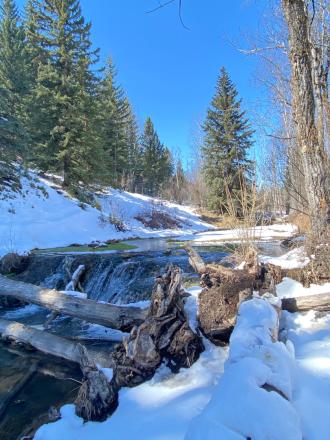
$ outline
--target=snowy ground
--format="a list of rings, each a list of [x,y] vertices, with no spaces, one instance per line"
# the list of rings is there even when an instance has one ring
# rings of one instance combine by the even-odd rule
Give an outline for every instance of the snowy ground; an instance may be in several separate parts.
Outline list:
[[[82,206],[77,200],[70,197],[54,184],[47,180],[38,178],[36,182],[32,182],[25,178],[21,180],[23,187],[22,195],[8,194],[13,197],[8,200],[1,200],[0,207],[0,255],[13,251],[22,252],[35,248],[41,248],[67,246],[73,243],[85,244],[98,240],[103,241],[111,239],[125,239],[135,237],[167,237],[185,234],[191,235],[196,232],[212,228],[212,226],[202,221],[192,208],[158,200],[145,196],[111,189],[97,197],[101,211],[89,205]],[[165,212],[181,224],[180,228],[154,230],[146,228],[135,217],[140,215],[147,216],[154,210]],[[113,224],[106,220],[110,214],[123,222],[127,230],[123,232],[118,232]],[[44,189],[48,195],[34,187],[36,185]],[[32,173],[32,177],[37,178]]]
[[[35,440],[83,440],[111,438],[118,440],[242,440],[249,437],[255,440],[325,440],[329,438],[330,426],[330,314],[321,316],[312,311],[305,314],[291,314],[284,312],[281,322],[282,335],[287,342],[274,342],[272,332],[278,321],[278,316],[272,304],[278,304],[279,298],[270,297],[264,298],[255,297],[241,305],[236,327],[231,337],[229,351],[215,346],[205,340],[206,350],[190,369],[183,369],[175,376],[162,366],[152,380],[132,389],[123,389],[120,393],[120,404],[113,416],[103,423],[85,423],[75,415],[73,405],[67,405],[61,409],[62,419],[55,423],[42,426],[35,436]],[[322,292],[330,286],[311,286],[307,293],[299,283],[286,279],[278,287],[279,297]],[[191,326],[195,328],[199,288],[190,288],[192,294],[186,306]],[[296,266],[302,265],[301,251],[296,251]],[[294,256],[290,252],[287,257],[293,265]],[[285,258],[281,257],[278,262],[285,264]]]
[[[248,238],[257,241],[268,241],[274,239],[282,239],[290,237],[297,232],[297,227],[291,224],[286,224],[281,224],[267,225],[261,226],[257,226],[250,230],[249,231],[241,229],[232,229],[209,231],[198,233],[193,237],[188,235],[179,237],[180,240],[191,240],[195,244],[215,244],[216,242],[235,241],[240,241]]]

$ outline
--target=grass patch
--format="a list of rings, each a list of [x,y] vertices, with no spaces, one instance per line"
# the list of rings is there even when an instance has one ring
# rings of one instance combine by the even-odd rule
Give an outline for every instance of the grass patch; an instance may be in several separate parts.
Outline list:
[[[137,246],[125,243],[126,242],[119,242],[117,243],[112,243],[105,246],[94,247],[84,246],[76,246],[60,247],[54,248],[36,249],[31,252],[36,253],[62,253],[67,252],[65,253],[72,252],[92,252],[109,251],[114,250],[121,251],[135,249]]]

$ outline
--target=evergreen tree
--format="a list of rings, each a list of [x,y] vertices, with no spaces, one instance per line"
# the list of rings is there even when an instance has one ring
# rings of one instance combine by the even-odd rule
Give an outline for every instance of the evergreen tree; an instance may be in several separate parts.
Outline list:
[[[24,48],[25,38],[18,11],[14,0],[3,0],[0,6],[0,144],[1,160],[5,160],[8,164],[23,154],[26,142],[26,134],[23,123],[24,115],[24,99],[28,90],[28,85],[26,71],[26,53]]]
[[[99,106],[99,113],[100,135],[105,168],[104,179],[104,183],[110,184],[116,187],[122,187],[128,166],[129,155],[128,148],[128,124],[131,124],[131,129],[133,128],[130,113],[131,111],[129,103],[122,88],[115,82],[116,71],[111,59],[108,59],[104,77],[101,82],[99,88],[99,96],[98,100]]]
[[[29,129],[34,150],[34,161],[41,169],[63,173],[64,187],[81,181],[85,183],[93,182],[100,171],[100,154],[98,133],[94,128],[97,109],[95,103],[97,79],[91,67],[97,60],[97,52],[91,49],[90,32],[91,24],[84,21],[79,0],[30,0],[27,9],[28,16],[26,22],[28,45],[31,63],[36,74],[36,80],[31,95]]]
[[[203,161],[203,171],[208,191],[207,198],[208,208],[223,212],[229,204],[228,195],[235,204],[242,198],[242,191],[248,187],[253,163],[247,159],[247,153],[252,144],[252,131],[249,122],[245,116],[245,112],[241,110],[241,100],[237,99],[237,91],[226,70],[222,67],[217,83],[216,92],[212,100],[211,105],[207,112],[207,117],[203,127],[205,133],[204,144],[202,149]],[[235,210],[238,215],[239,207]]]
[[[147,118],[141,138],[143,173],[143,192],[151,196],[155,196],[159,195],[161,189],[172,174],[172,160],[170,152],[160,141],[157,133],[150,118]]]
[[[138,125],[134,114],[130,104],[128,104],[128,113],[125,126],[125,136],[127,148],[128,157],[127,158],[127,167],[125,171],[125,189],[129,191],[136,192],[141,192],[142,190],[143,179],[142,176],[143,169],[142,168],[142,153],[141,146],[139,142]]]

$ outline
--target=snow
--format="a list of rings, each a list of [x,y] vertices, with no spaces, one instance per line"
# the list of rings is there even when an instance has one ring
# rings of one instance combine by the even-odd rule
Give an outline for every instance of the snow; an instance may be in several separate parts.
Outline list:
[[[326,283],[322,285],[311,284],[310,287],[306,288],[299,282],[285,276],[282,281],[282,282],[277,285],[276,288],[277,295],[281,298],[296,297],[308,295],[315,295],[323,293],[330,293],[330,283]]]
[[[240,229],[239,228],[233,229],[227,229],[203,232],[198,233],[193,236],[185,235],[181,236],[179,240],[189,240],[196,244],[200,244],[220,242],[231,241],[238,241],[246,239],[247,237],[255,241],[266,241],[274,239],[280,239],[289,238],[297,232],[296,226],[288,223],[289,224],[278,224],[263,226],[255,226],[254,228]]]
[[[279,257],[260,256],[259,260],[265,263],[273,264],[279,266],[284,269],[293,269],[302,268],[306,266],[310,261],[309,257],[305,253],[304,247],[300,247],[291,250],[283,255]]]
[[[119,330],[112,329],[98,324],[92,324],[88,323],[80,333],[81,336],[85,339],[91,339],[95,340],[99,339],[102,340],[106,340],[114,342],[121,342],[124,338],[128,336],[128,333],[123,332]]]
[[[202,221],[191,207],[183,206],[141,195],[117,190],[110,188],[96,196],[102,212],[86,203],[83,210],[80,203],[48,180],[37,177],[34,173],[30,171],[30,179],[22,178],[22,194],[13,193],[8,200],[1,200],[0,211],[0,255],[10,252],[26,252],[34,248],[43,248],[67,246],[73,243],[84,244],[99,240],[138,238],[167,237],[185,234],[191,235],[198,231],[204,231],[213,227]],[[145,227],[135,217],[139,215],[148,215],[155,209],[165,212],[181,223],[181,227],[177,229],[152,230]],[[124,233],[117,231],[114,225],[104,220],[111,215],[123,221],[127,229]]]
[[[75,297],[83,299],[87,299],[87,294],[83,292],[71,290],[64,290],[66,291],[61,291],[61,293],[66,294],[66,295]],[[70,281],[69,286],[71,283]]]
[[[254,298],[240,305],[237,323],[230,339],[230,347],[229,356],[226,362],[223,376],[214,390],[212,399],[200,414],[192,422],[184,440],[227,439],[245,439],[249,437],[255,440],[271,439],[276,440],[288,439],[297,440],[302,438],[299,416],[288,400],[275,391],[267,391],[261,387],[265,384],[272,385],[290,399],[292,393],[293,367],[294,363],[291,353],[282,342],[273,342],[272,331],[277,325],[278,315],[274,308],[267,299]]]
[[[292,402],[301,419],[304,436],[307,440],[325,440],[329,439],[330,426],[330,350],[330,313],[322,316],[314,311],[309,311],[308,313],[302,314],[294,314],[284,313],[284,322],[287,329],[287,337],[294,347],[296,358],[295,381]]]

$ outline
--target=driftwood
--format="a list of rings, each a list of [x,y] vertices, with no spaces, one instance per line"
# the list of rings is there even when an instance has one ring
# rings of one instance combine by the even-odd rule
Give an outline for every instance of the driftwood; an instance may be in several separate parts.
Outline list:
[[[135,307],[130,307],[118,306],[106,303],[100,303],[92,300],[79,298],[62,293],[58,291],[45,288],[22,282],[16,281],[0,275],[0,295],[17,298],[23,301],[33,303],[39,305],[57,312],[116,329],[124,331],[128,331],[133,327],[142,323],[146,316],[146,310]]]
[[[330,292],[328,293],[318,294],[314,295],[310,295],[292,298],[282,298],[282,309],[288,311],[292,313],[297,312],[305,312],[310,310],[314,310],[327,312],[330,311]]]
[[[67,284],[65,290],[68,291],[74,291],[78,290],[81,292],[82,290],[80,282],[81,277],[85,271],[85,266],[83,265],[79,265],[72,275],[72,277],[70,273],[68,267],[66,268],[71,278],[70,282]],[[59,315],[59,313],[55,311],[52,311],[48,317],[44,324],[44,329],[49,329],[51,324]]]
[[[197,251],[189,245],[185,245],[184,247],[189,257],[189,262],[190,264],[198,274],[202,274],[206,272],[206,265],[202,258],[200,256]]]
[[[5,340],[15,341],[16,343],[20,343],[31,346],[40,351],[46,354],[51,355],[80,364],[81,357],[79,348],[82,344],[70,341],[62,337],[48,333],[14,321],[10,321],[0,318],[0,337]],[[102,366],[107,367],[111,366],[111,358],[101,351],[90,348],[89,351],[89,355],[92,360]]]
[[[78,356],[81,358],[79,362],[84,376],[84,380],[79,390],[77,398],[75,402],[76,406],[76,414],[87,420],[102,421],[116,409],[118,405],[118,389],[113,381],[109,381],[103,372],[96,367],[95,363],[91,358],[85,347],[78,345]]]
[[[112,356],[116,363],[116,379],[121,385],[130,386],[138,384],[151,377],[164,359],[172,371],[176,372],[182,367],[190,367],[204,349],[201,338],[189,327],[188,319],[184,310],[184,301],[186,296],[182,288],[182,274],[180,269],[171,267],[163,277],[157,278],[153,291],[147,318],[144,323],[137,328],[133,328],[128,339],[117,348]]]
[[[82,276],[85,271],[85,266],[83,265],[79,265],[72,275],[70,282],[67,285],[65,289],[65,290],[70,291],[82,290],[81,289],[80,280]]]
[[[84,382],[77,399],[77,414],[87,420],[99,420],[104,418],[106,414],[111,414],[116,406],[119,389],[124,386],[135,386],[151,378],[160,364],[165,361],[174,373],[182,367],[190,367],[204,349],[201,337],[192,331],[188,323],[188,319],[184,310],[184,303],[186,296],[181,284],[181,269],[170,267],[165,275],[157,278],[152,295],[151,302],[146,320],[138,327],[134,327],[126,340],[117,346],[111,356],[113,368],[113,378],[108,386],[104,386],[104,378],[98,375],[94,368],[87,363]],[[90,378],[90,371],[94,373]],[[96,406],[97,410],[92,409]]]

